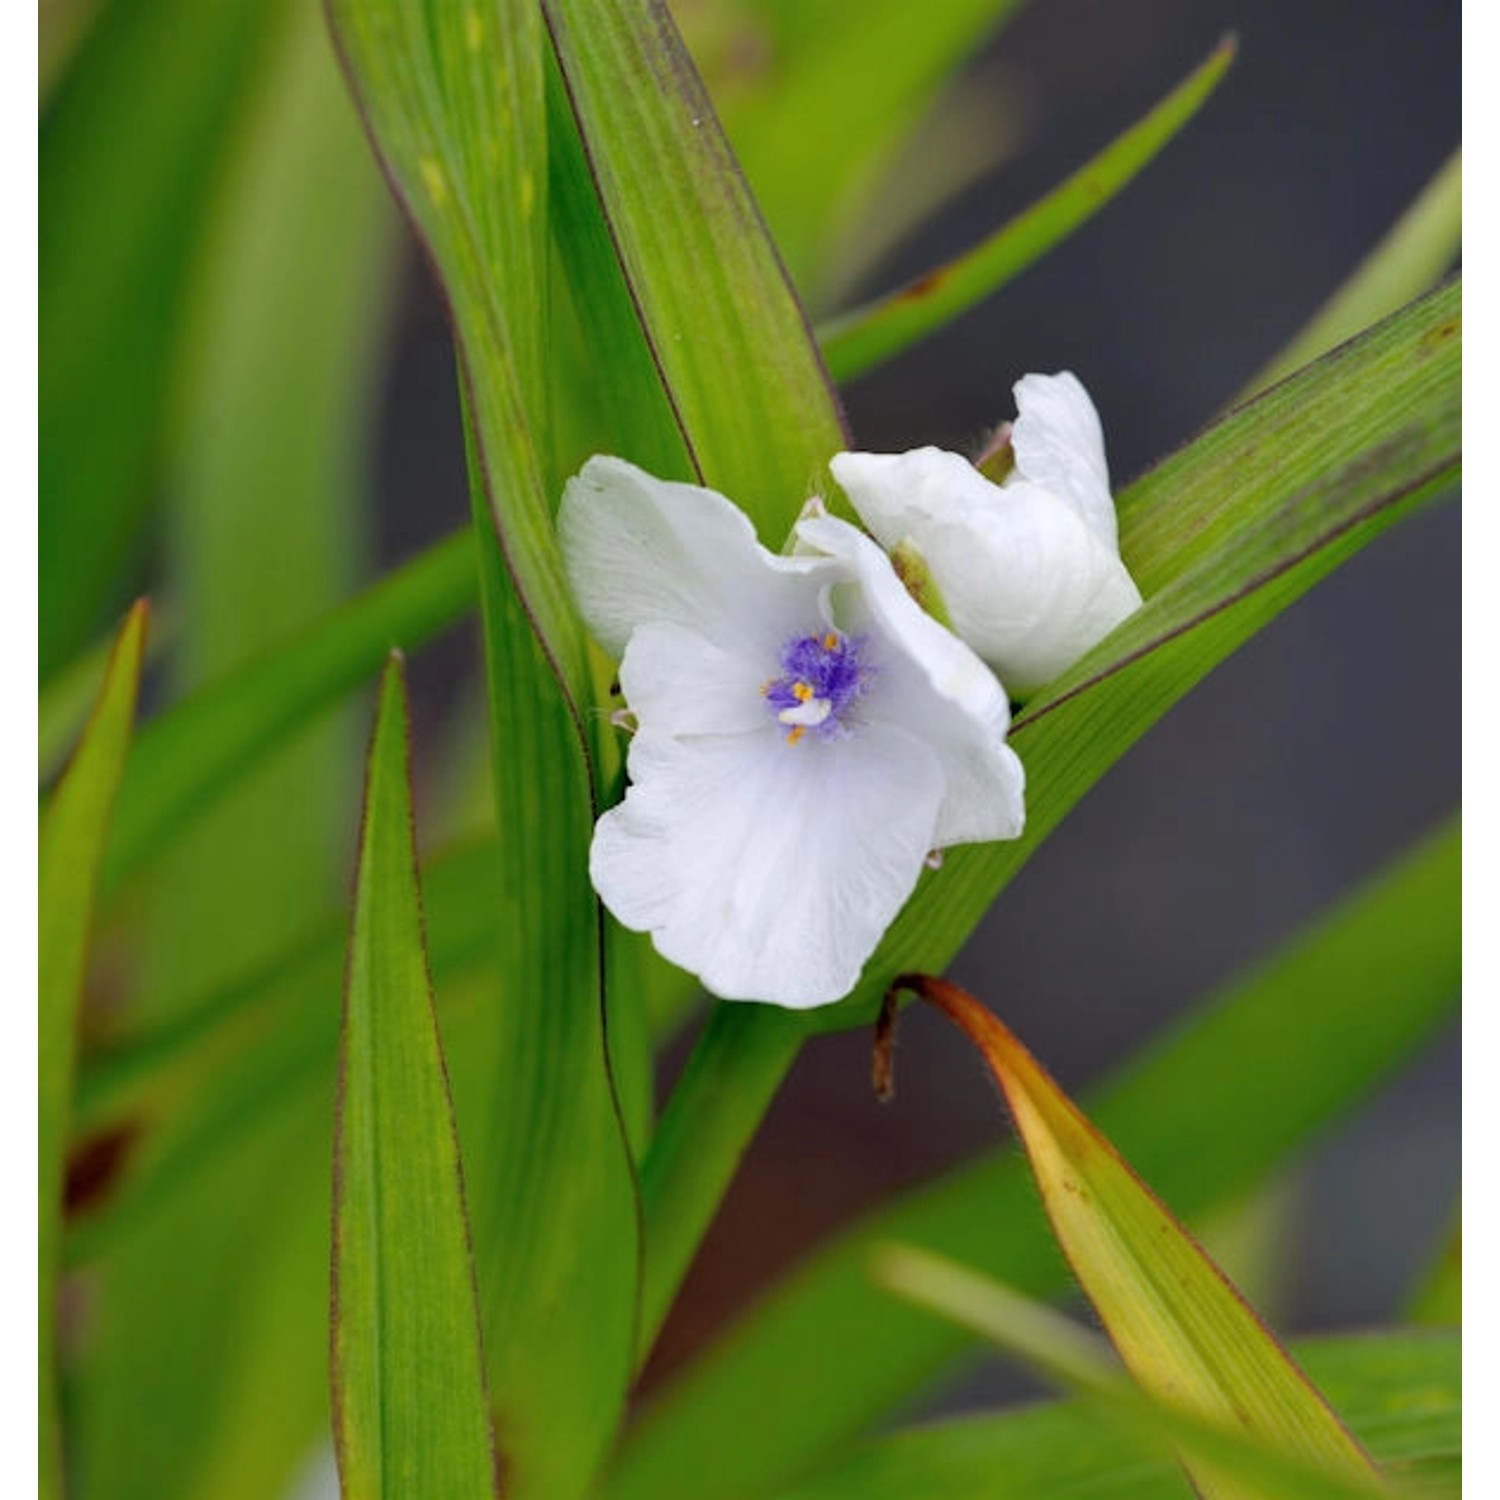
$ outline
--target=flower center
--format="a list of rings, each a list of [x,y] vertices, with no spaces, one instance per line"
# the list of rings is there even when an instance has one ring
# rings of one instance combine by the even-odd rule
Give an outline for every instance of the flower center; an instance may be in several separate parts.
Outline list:
[[[769,710],[786,730],[786,743],[797,744],[811,730],[822,740],[840,739],[850,733],[850,706],[866,692],[873,669],[860,661],[861,641],[831,629],[821,634],[795,637],[787,642],[780,655],[782,675],[767,682],[761,691]]]

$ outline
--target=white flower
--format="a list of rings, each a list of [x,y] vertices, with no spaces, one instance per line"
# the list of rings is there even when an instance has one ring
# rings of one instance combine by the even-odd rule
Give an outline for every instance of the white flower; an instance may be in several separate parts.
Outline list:
[[[929,569],[955,631],[992,666],[1010,691],[1018,696],[1055,678],[1141,605],[1141,596],[1119,556],[1118,535],[1099,418],[1082,384],[1069,372],[1051,376],[1029,374],[1013,386],[1018,412],[1011,439],[1016,463],[1003,482],[996,486],[961,456],[928,446],[899,455],[843,453],[831,460],[832,472],[869,529],[888,550],[905,544],[915,550]]]
[[[605,904],[625,926],[650,933],[657,949],[719,996],[807,1008],[843,998],[916,883],[929,850],[960,842],[1018,837],[1024,824],[1024,770],[1005,740],[1009,717],[1005,692],[976,654],[913,603],[882,551],[855,527],[822,514],[797,525],[799,556],[774,556],[758,543],[748,519],[721,494],[691,485],[661,481],[617,458],[595,457],[567,485],[559,515],[560,537],[574,594],[597,639],[620,660],[620,685],[638,724],[628,755],[630,785],[624,801],[599,819],[591,851],[591,879]]]

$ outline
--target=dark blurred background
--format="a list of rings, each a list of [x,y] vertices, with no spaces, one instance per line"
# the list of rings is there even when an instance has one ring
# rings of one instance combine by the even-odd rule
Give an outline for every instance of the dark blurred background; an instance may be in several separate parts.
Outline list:
[[[962,450],[1011,410],[1009,385],[1025,371],[1075,370],[1101,409],[1116,486],[1191,436],[1290,338],[1403,210],[1460,141],[1458,0],[1034,0],[974,64],[974,86],[1009,90],[1022,131],[1012,157],[896,248],[853,291],[862,298],[947,259],[1052,186],[1140,115],[1232,28],[1242,47],[1227,82],[1160,160],[1060,249],[958,324],[846,392],[859,445],[893,451],[928,442]],[[1460,510],[1450,499],[1382,537],[1217,671],[1112,771],[1004,894],[952,971],[1004,1016],[1069,1090],[1079,1091],[1219,982],[1257,958],[1422,833],[1459,802]],[[868,1038],[854,1033],[809,1044],[753,1146],[665,1334],[654,1369],[660,1373],[817,1238],[887,1195],[1004,1136],[1004,1117],[970,1053],[934,1018],[913,1014],[903,1030],[898,1104],[881,1110],[868,1092]],[[1261,1293],[1283,1329],[1315,1330],[1388,1320],[1448,1226],[1459,1176],[1458,1042],[1452,1035],[1419,1060],[1280,1184],[1292,1254]],[[451,356],[441,308],[413,256],[382,427],[383,552],[392,560],[462,521],[468,512]],[[472,639],[445,642],[416,663],[418,732],[449,714]],[[988,1375],[971,1398],[1005,1388]]]

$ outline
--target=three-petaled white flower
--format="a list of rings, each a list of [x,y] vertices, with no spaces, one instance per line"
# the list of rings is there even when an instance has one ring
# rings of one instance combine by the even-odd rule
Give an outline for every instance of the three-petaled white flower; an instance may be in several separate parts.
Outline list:
[[[620,687],[639,724],[627,754],[630,785],[623,802],[599,819],[591,851],[591,878],[604,903],[626,927],[650,933],[657,949],[722,998],[763,1000],[801,1009],[842,999],[912,890],[931,850],[958,843],[1018,837],[1024,822],[1024,772],[1005,740],[1010,717],[1005,691],[975,653],[913,602],[881,549],[853,526],[827,515],[806,516],[796,527],[798,555],[775,556],[758,543],[749,520],[721,494],[688,484],[660,481],[621,459],[595,456],[565,488],[558,530],[575,596],[595,636],[620,662]]]
[[[901,454],[842,453],[831,459],[831,470],[866,525],[885,548],[914,548],[930,572],[954,630],[994,668],[1009,691],[1018,696],[1055,678],[1141,605],[1142,597],[1120,558],[1116,514],[1110,491],[1101,422],[1077,377],[1066,371],[1054,376],[1028,374],[1013,386],[1018,413],[1011,436],[1015,468],[996,486],[962,456],[929,446]]]

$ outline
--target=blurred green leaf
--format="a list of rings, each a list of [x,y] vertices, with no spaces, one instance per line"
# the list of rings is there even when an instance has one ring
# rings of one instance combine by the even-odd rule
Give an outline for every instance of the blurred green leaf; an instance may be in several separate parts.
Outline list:
[[[43,115],[39,143],[39,616],[39,673],[44,681],[83,647],[100,623],[144,513],[190,255],[202,231],[204,211],[240,103],[261,62],[265,39],[282,8],[281,0],[230,0],[206,6],[194,0],[113,0],[100,11]]]
[[[268,651],[150,722],[140,735],[121,794],[120,809],[106,867],[106,885],[117,883],[167,844],[184,823],[233,787],[246,768],[367,679],[393,645],[411,649],[452,624],[472,607],[478,583],[472,537],[464,531],[445,540],[375,584],[288,643]]]
[[[1090,1101],[1090,1114],[1181,1211],[1192,1217],[1241,1192],[1389,1072],[1456,1009],[1459,990],[1459,827],[1455,820],[1254,972],[1212,999],[1148,1049]],[[960,1258],[1034,1296],[1057,1290],[1065,1280],[1019,1160],[1007,1149],[988,1154],[881,1208],[828,1243],[649,1405],[622,1453],[610,1497],[736,1494],[777,1482],[898,1406],[965,1351],[963,1337],[879,1298],[864,1271],[872,1244],[896,1238]]]
[[[1135,1382],[1153,1401],[1262,1442],[1266,1448],[1347,1484],[1374,1479],[1374,1468],[1327,1405],[1233,1286],[1111,1144],[1061,1090],[1003,1022],[966,992],[939,978],[913,975],[902,984],[942,1011],[976,1047],[1003,1092],[1035,1177],[1054,1235]],[[1188,1435],[1182,1458],[1205,1498],[1274,1496]],[[932,1306],[930,1273],[935,1263],[954,1292],[948,1263],[915,1250],[905,1252],[904,1288]],[[952,1272],[983,1289],[988,1283],[955,1265]],[[944,1295],[943,1309],[952,1316],[963,1299]]]
[[[1234,59],[1236,42],[1226,37],[1207,60],[1144,117],[1050,194],[961,256],[865,306],[839,315],[817,330],[833,378],[845,382],[891,358],[938,329],[1018,275],[1098,211],[1160,152],[1206,101]]]
[[[359,575],[360,460],[377,385],[386,295],[392,284],[395,221],[344,89],[318,6],[273,6],[269,36],[221,158],[184,273],[168,420],[161,435],[166,561],[182,630],[171,660],[173,687],[190,692],[227,680],[327,614]],[[107,1299],[79,1400],[78,1442],[91,1489],[114,1496],[203,1493],[230,1500],[281,1488],[326,1420],[326,1298],[315,1295],[327,1257],[327,1179],[290,1158],[289,1119],[326,1135],[331,1065],[313,1087],[284,1091],[256,1134],[217,1138],[217,1157],[192,1158],[221,1101],[193,1094],[180,1074],[122,1121],[132,1146],[91,1219],[131,1230],[100,1246]],[[162,1028],[183,1017],[200,992],[265,961],[347,888],[344,867],[354,828],[352,723],[306,717],[308,684],[292,656],[287,679],[260,678],[283,730],[305,730],[252,770],[242,733],[260,734],[208,687],[204,737],[166,772],[199,776],[200,808],[215,806],[130,895],[136,933],[130,1025]],[[139,1188],[186,1158],[177,1194],[131,1220]],[[367,678],[392,644],[382,629],[357,676]],[[244,1061],[219,1053],[229,1104]],[[246,1221],[274,1204],[275,1234]],[[181,805],[150,838],[182,830]],[[143,1463],[152,1442],[189,1433]],[[242,1027],[232,1040],[255,1046],[254,1030]],[[326,1008],[326,991],[310,995],[314,1011]]]
[[[620,0],[544,0],[544,12],[603,211],[650,350],[701,481],[727,494],[750,515],[766,544],[780,548],[803,502],[819,487],[828,457],[846,445],[837,405],[802,312],[691,63],[661,0],[633,6]]]
[[[843,229],[871,208],[886,166],[966,59],[1019,8],[1018,0],[945,0],[941,6],[915,7],[906,0],[865,0],[855,16],[842,7],[773,0],[766,4],[717,6],[718,16],[684,16],[684,25],[697,21],[691,41],[721,53],[713,72],[726,129],[782,253],[799,283],[816,288],[834,268],[828,253]],[[718,37],[708,33],[715,19],[721,24]]]
[[[1273,384],[1423,293],[1451,267],[1460,250],[1462,223],[1461,153],[1456,151],[1403,215],[1294,340],[1245,389],[1246,396]]]
[[[348,1500],[414,1494],[463,1500],[498,1492],[458,1145],[427,965],[410,796],[407,710],[399,658],[393,658],[385,673],[371,746],[344,1010],[335,1137],[331,1368],[341,1488]]]
[[[115,643],[112,635],[99,639],[80,652],[40,688],[38,707],[38,784],[45,788],[55,780],[84,725],[102,684]],[[152,608],[152,628],[144,645],[144,665],[149,667],[159,656],[171,635],[170,623],[160,605]]]
[[[859,1443],[791,1486],[774,1490],[775,1500],[986,1500],[1031,1500],[1038,1495],[1106,1500],[1158,1500],[1191,1496],[1191,1486],[1173,1461],[1124,1427],[1101,1422],[1095,1409],[1080,1401],[1036,1403],[1002,1413],[935,1422]],[[1461,1351],[1456,1335],[1384,1333],[1309,1340],[1292,1346],[1298,1360],[1346,1418],[1355,1434],[1394,1477],[1411,1478],[1459,1455],[1461,1448]]]
[[[1455,477],[1460,463],[1458,287],[1443,288],[1218,423],[1124,491],[1119,501],[1122,548],[1147,604],[1016,716],[1010,734],[1027,768],[1027,830],[1019,841],[951,848],[940,871],[927,874],[886,935],[849,1001],[802,1015],[807,1031],[864,1024],[897,973],[941,971],[1005,885],[1077,801],[1151,725],[1217,664],[1326,573]],[[741,1021],[713,1022],[698,1045],[715,1048],[720,1024],[741,1037],[721,1067],[687,1071],[670,1101],[643,1170],[657,1214],[647,1223],[652,1308],[669,1303],[745,1144],[797,1051],[796,1030],[770,1008],[758,1008]],[[752,1044],[741,1033],[760,1027],[770,1035]],[[707,1092],[694,1088],[700,1075],[714,1082]]]
[[[1342,1439],[1361,1464],[1354,1472],[1333,1470],[1309,1461],[1307,1453],[1271,1442],[1251,1421],[1219,1420],[1157,1391],[1144,1392],[1121,1374],[1102,1339],[1064,1315],[945,1258],[895,1244],[877,1253],[871,1268],[876,1281],[920,1307],[955,1322],[1016,1357],[1050,1383],[1076,1393],[1108,1423],[1124,1426],[1180,1457],[1203,1500],[1359,1500],[1391,1494],[1347,1432]]]
[[[65,1144],[74,1085],[74,1056],[90,929],[106,834],[130,743],[146,633],[147,608],[143,600],[133,608],[120,630],[95,706],[77,750],[42,816],[39,833],[38,944],[38,1259],[41,1494],[49,1499],[61,1493],[61,1454],[57,1407],[56,1305]]]
[[[361,455],[370,449],[397,256],[396,218],[345,90],[319,6],[291,5],[225,161],[193,266],[173,380],[172,415],[166,448],[165,543],[173,603],[189,626],[172,654],[172,683],[178,695],[202,689],[315,623],[351,593],[363,569],[366,486]],[[255,769],[172,852],[153,887],[142,1000],[159,1015],[196,991],[278,951],[314,910],[346,892],[346,860],[355,835],[359,728],[347,711],[326,717]]]
[[[1456,1326],[1462,1323],[1462,1233],[1460,1218],[1455,1214],[1453,1223],[1447,1232],[1438,1253],[1416,1286],[1405,1309],[1405,1316],[1409,1321],[1436,1326]]]

